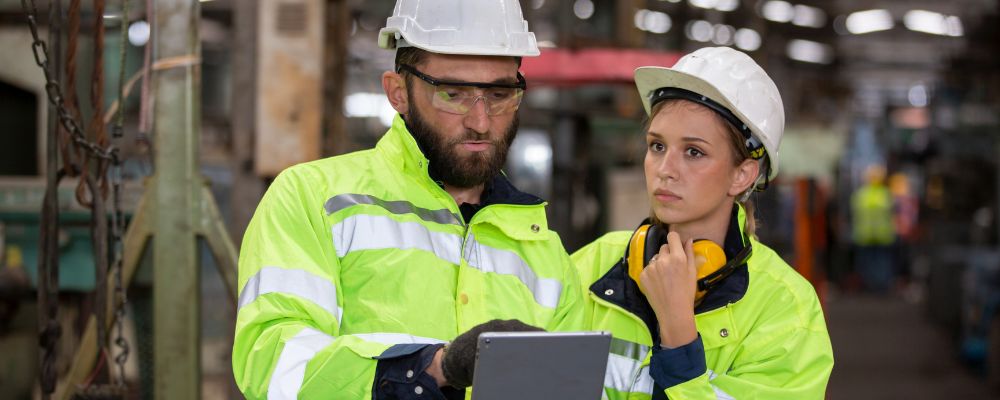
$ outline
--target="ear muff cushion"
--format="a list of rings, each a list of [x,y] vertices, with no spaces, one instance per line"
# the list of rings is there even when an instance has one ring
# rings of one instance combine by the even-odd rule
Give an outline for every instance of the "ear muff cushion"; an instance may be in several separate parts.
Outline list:
[[[650,227],[649,225],[641,225],[633,234],[630,240],[627,254],[628,274],[636,283],[640,282],[639,277],[648,260],[644,258],[647,234]]]
[[[709,240],[698,240],[693,243],[693,251],[695,258],[695,263],[697,266],[697,279],[702,279],[721,268],[726,264],[727,260],[726,256],[721,246]]]

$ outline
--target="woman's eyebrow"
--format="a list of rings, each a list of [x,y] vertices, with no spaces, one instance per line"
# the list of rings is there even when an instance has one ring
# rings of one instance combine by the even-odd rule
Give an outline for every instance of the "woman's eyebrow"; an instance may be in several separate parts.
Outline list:
[[[681,139],[685,142],[699,142],[707,144],[712,144],[708,141],[700,137],[688,136],[686,136]]]

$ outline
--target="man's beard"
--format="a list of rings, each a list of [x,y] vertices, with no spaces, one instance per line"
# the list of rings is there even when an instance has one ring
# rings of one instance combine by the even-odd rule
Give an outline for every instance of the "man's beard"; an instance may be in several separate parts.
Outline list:
[[[499,140],[491,139],[488,133],[479,133],[468,129],[462,137],[450,140],[446,139],[443,134],[436,132],[420,115],[411,101],[410,111],[406,119],[407,127],[425,156],[429,161],[429,173],[434,179],[438,179],[447,185],[460,188],[470,188],[486,183],[500,172],[505,162],[510,146],[516,135],[519,119],[516,114],[507,130]],[[461,142],[469,140],[483,141],[488,139],[492,145],[489,150],[461,156],[458,151]]]

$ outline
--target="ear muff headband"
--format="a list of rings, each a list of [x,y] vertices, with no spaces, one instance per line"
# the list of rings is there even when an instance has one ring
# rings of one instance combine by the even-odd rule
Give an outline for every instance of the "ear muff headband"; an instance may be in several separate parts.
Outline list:
[[[752,159],[757,160],[764,158],[766,151],[761,141],[753,135],[749,127],[738,118],[735,114],[725,107],[706,96],[684,89],[673,87],[666,87],[655,90],[650,96],[650,108],[659,102],[668,99],[681,99],[691,101],[705,106],[711,109],[721,116],[728,122],[739,130],[744,138],[744,143],[749,152]]]
[[[666,235],[660,227],[644,224],[637,229],[631,237],[624,256],[627,264],[629,276],[638,284],[640,282],[639,277],[642,271],[649,263],[651,258],[658,253],[660,246],[666,243]],[[743,237],[744,247],[731,259],[726,260],[724,264],[716,270],[697,280],[697,289],[699,293],[706,293],[716,287],[727,277],[747,261],[752,254],[752,247],[748,237],[744,232]],[[719,245],[709,242],[712,247]]]

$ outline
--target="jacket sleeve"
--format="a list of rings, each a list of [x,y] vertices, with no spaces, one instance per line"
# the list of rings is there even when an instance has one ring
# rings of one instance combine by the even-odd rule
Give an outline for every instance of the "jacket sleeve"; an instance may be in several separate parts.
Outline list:
[[[666,395],[673,400],[716,399],[823,399],[833,364],[832,348],[818,300],[813,293],[804,306],[793,301],[771,301],[765,315],[749,334],[728,371],[717,371],[705,370],[695,377],[679,383],[662,373],[654,374],[657,362],[663,363],[664,359],[658,360],[656,353],[651,361],[650,370],[655,382],[666,388]],[[686,345],[687,360],[672,359],[671,365],[661,369],[683,371],[685,366],[701,364],[703,369],[706,362],[695,358],[704,356],[703,347]],[[808,311],[804,313],[800,312],[798,306]],[[680,372],[675,376],[683,376],[685,372]]]
[[[577,272],[568,256],[560,244],[557,251],[562,253],[560,259],[563,265],[564,276],[562,278],[563,289],[560,295],[560,300],[555,313],[548,326],[544,327],[547,331],[579,331],[586,330],[588,327],[584,325],[585,309],[583,294]]]
[[[291,169],[278,176],[262,199],[247,229],[241,248],[239,263],[239,299],[232,360],[235,380],[246,398],[294,399],[299,397],[318,398],[370,398],[377,361],[373,360],[391,345],[366,340],[363,336],[340,335],[339,328],[343,302],[340,291],[340,264],[332,243],[331,232],[326,227],[322,203],[310,198],[314,189],[300,182]]]

